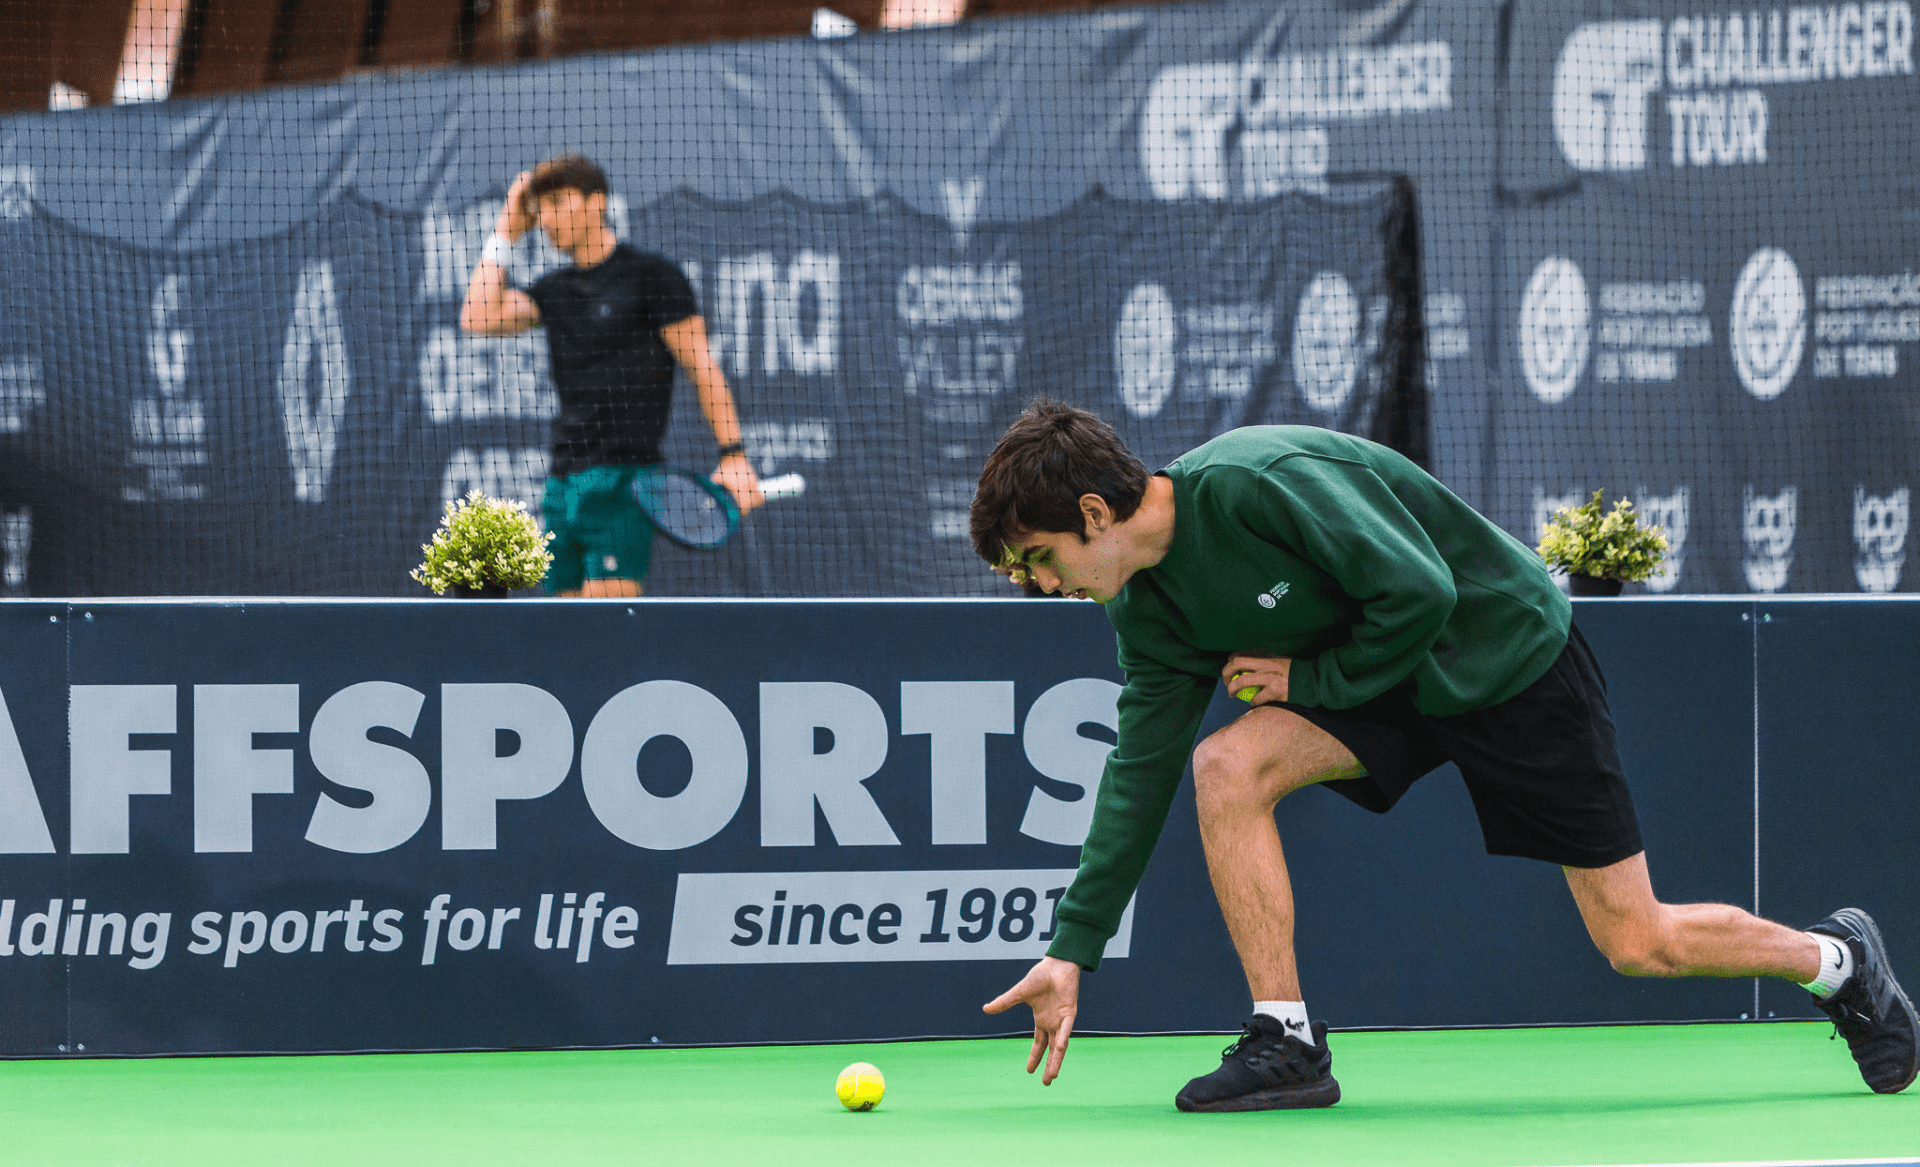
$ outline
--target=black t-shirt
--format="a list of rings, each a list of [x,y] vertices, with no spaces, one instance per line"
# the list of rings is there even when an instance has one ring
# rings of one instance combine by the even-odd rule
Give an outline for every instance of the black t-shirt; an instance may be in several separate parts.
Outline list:
[[[551,474],[563,476],[594,465],[654,463],[660,460],[660,444],[668,421],[675,361],[659,330],[698,314],[697,302],[686,276],[668,259],[621,245],[604,261],[588,269],[569,265],[542,276],[527,291],[540,311],[548,337],[553,378],[562,411],[553,426]]]

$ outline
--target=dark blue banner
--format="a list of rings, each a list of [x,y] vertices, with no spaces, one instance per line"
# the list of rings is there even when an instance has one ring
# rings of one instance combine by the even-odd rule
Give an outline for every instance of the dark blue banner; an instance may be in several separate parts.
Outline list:
[[[650,583],[654,595],[977,595],[991,586],[965,547],[964,514],[981,457],[1001,428],[1036,393],[1082,401],[1113,416],[1156,464],[1234,423],[1301,420],[1389,438],[1473,493],[1479,460],[1448,435],[1482,431],[1487,376],[1444,374],[1478,360],[1488,237],[1466,200],[1488,139],[1492,13],[1421,3],[1387,24],[1328,0],[1294,4],[1182,7],[838,41],[783,41],[576,60],[0,122],[0,257],[16,275],[0,330],[0,498],[6,595],[244,594],[415,595],[407,576],[445,501],[472,489],[537,502],[555,402],[542,335],[480,339],[458,329],[458,308],[511,176],[561,148],[586,151],[610,174],[610,221],[623,240],[681,263],[692,280],[761,473],[802,473],[808,492],[767,508],[725,553],[693,558],[665,548]],[[712,465],[711,433],[682,389],[669,455],[699,470]],[[511,264],[522,285],[562,260],[534,233]],[[1432,345],[1420,345],[1422,292],[1436,305]]]
[[[475,488],[533,502],[543,483],[554,395],[542,335],[476,339],[458,329],[458,305],[513,174],[564,148],[584,151],[606,166],[615,232],[682,265],[692,280],[762,473],[802,473],[809,489],[754,516],[732,547],[703,557],[662,549],[653,594],[763,596],[980,595],[993,586],[965,550],[964,511],[983,450],[1027,398],[1046,393],[1100,410],[1155,465],[1236,423],[1301,421],[1387,438],[1529,543],[1545,513],[1598,489],[1634,498],[1676,547],[1654,593],[1906,591],[1920,310],[1914,23],[1911,0],[1713,10],[1654,0],[1489,4],[1291,2],[1160,6],[877,36],[695,47],[0,120],[0,593],[10,596],[165,594],[415,595],[408,572],[446,500]],[[712,437],[683,388],[669,440],[673,460],[707,469]],[[535,237],[513,256],[521,284],[563,260]]]
[[[802,473],[808,490],[751,518],[741,538],[717,555],[664,550],[649,586],[656,595],[980,594],[1000,585],[976,560],[966,539],[966,512],[979,466],[1000,432],[1035,393],[1081,401],[1117,418],[1156,465],[1221,429],[1252,422],[1311,422],[1374,436],[1425,460],[1429,449],[1418,328],[1417,218],[1405,184],[1365,183],[1331,196],[1291,194],[1251,204],[1119,203],[1092,196],[1045,220],[955,228],[890,198],[835,208],[775,194],[738,206],[680,194],[616,224],[683,266],[703,305],[712,349],[736,398],[749,452],[762,476]],[[347,199],[295,232],[173,257],[136,251],[39,214],[18,228],[31,273],[6,332],[17,346],[16,427],[1,484],[20,592],[71,594],[419,594],[408,576],[445,503],[476,489],[538,507],[548,468],[548,429],[557,411],[543,333],[478,338],[458,328],[459,303],[491,217],[399,216]],[[712,430],[683,390],[667,457],[696,469],[713,462]],[[511,266],[522,285],[564,261],[536,234],[524,240]]]
[[[647,602],[0,604],[0,1053],[27,1055],[393,1049],[827,1040],[1005,1033],[1026,1022],[978,1012],[1043,951],[1074,867],[1116,718],[1112,635],[1096,607],[1058,602]],[[1836,644],[1869,643],[1909,615],[1896,601],[1846,605],[1584,601],[1577,614],[1607,670],[1656,882],[1668,896],[1749,903],[1757,869],[1770,874],[1761,910],[1805,913],[1838,896],[1877,913],[1899,960],[1917,957],[1897,768],[1871,765],[1896,729],[1849,734],[1845,804],[1819,830],[1862,833],[1842,878],[1771,835],[1753,852],[1756,780],[1767,805],[1835,804],[1808,786],[1800,703],[1761,680],[1764,753],[1753,756],[1756,659],[1771,677],[1815,677],[1842,706],[1913,687],[1899,660],[1810,673]],[[1623,981],[1591,950],[1555,869],[1485,856],[1463,787],[1443,768],[1382,819],[1321,790],[1290,797],[1279,812],[1294,877],[1307,1000],[1336,1026],[1450,1025],[1741,1017],[1755,1008],[1752,981]],[[1246,1011],[1244,986],[1213,902],[1189,791],[1182,790],[1139,893],[1084,994],[1084,1032],[1230,1029]],[[1514,967],[1560,969],[1489,995],[1457,992]],[[1244,709],[1221,695],[1210,727]]]

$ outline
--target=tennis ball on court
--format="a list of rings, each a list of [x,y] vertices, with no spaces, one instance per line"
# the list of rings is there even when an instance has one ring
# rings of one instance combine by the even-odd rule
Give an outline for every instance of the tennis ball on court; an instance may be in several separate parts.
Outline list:
[[[855,1111],[870,1111],[882,1100],[885,1087],[884,1076],[873,1064],[857,1061],[841,1071],[836,1082],[836,1093],[840,1101],[847,1109]]]

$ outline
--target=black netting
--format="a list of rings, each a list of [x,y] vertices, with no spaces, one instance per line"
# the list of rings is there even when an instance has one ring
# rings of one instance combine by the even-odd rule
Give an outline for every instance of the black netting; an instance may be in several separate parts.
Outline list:
[[[1597,490],[1634,499],[1667,528],[1676,550],[1655,591],[1904,590],[1917,324],[1913,21],[1907,2],[1706,11],[1676,3],[1358,4],[1320,0],[1119,9],[828,40],[780,39],[422,72],[0,119],[0,577],[7,595],[218,594],[420,595],[408,575],[446,500],[474,487],[539,506],[557,403],[542,333],[488,339],[461,330],[460,303],[514,174],[564,150],[591,155],[610,176],[609,220],[622,240],[677,263],[692,285],[759,474],[803,474],[807,492],[768,504],[719,552],[660,547],[647,585],[652,594],[971,595],[1001,590],[969,553],[964,516],[980,461],[1002,427],[1037,393],[1096,409],[1154,465],[1235,424],[1310,423],[1361,433],[1400,447],[1529,543],[1546,511]],[[710,470],[715,440],[682,375],[665,450],[668,461]],[[510,257],[520,287],[567,260],[533,232]],[[290,63],[300,4],[283,4],[276,51]]]

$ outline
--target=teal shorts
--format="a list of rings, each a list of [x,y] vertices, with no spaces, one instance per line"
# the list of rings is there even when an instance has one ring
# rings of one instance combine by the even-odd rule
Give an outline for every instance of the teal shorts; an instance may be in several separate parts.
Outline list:
[[[542,504],[542,515],[547,528],[555,536],[548,548],[555,558],[544,582],[548,594],[580,590],[585,580],[614,578],[644,581],[650,567],[655,529],[632,495],[631,483],[640,466],[593,466],[562,478],[548,477]]]

